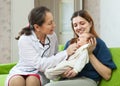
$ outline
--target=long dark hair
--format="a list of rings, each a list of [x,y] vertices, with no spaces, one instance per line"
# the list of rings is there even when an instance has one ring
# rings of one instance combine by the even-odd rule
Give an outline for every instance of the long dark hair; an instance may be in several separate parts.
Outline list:
[[[23,28],[19,33],[19,36],[14,39],[19,40],[20,36],[24,34],[26,35],[30,35],[33,33],[30,31],[34,30],[33,31],[35,30],[33,25],[36,24],[40,26],[42,26],[42,25],[45,21],[46,12],[50,12],[51,11],[47,8],[43,6],[39,7],[33,8],[29,14],[28,19],[29,25],[28,26]]]
[[[95,37],[99,37],[98,36],[96,32],[94,27],[94,23],[92,18],[87,11],[83,10],[79,10],[79,11],[74,12],[71,18],[71,22],[72,28],[77,38],[78,36],[75,32],[73,26],[73,21],[72,23],[73,18],[77,17],[78,16],[79,16],[85,19],[90,23],[92,24],[91,28],[90,29],[90,33],[92,33]]]

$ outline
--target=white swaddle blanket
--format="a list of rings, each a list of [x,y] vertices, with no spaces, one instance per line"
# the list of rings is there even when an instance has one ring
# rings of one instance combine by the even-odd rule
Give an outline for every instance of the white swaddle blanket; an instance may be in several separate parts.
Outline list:
[[[89,45],[90,44],[86,44],[77,49],[75,53],[74,54],[70,56],[68,60],[65,60],[61,62],[57,65],[56,66],[56,67],[48,69],[46,69],[45,74],[48,79],[54,80],[60,76],[60,74],[64,73],[67,69],[68,67],[72,67],[73,69],[76,73],[80,72],[83,68],[89,61],[89,57],[87,48]]]

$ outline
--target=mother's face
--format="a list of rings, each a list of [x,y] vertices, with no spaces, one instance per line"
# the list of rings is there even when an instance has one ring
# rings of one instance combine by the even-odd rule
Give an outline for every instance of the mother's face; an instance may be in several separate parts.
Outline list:
[[[73,25],[73,28],[75,32],[78,36],[83,33],[86,32],[90,32],[91,24],[92,23],[90,23],[85,19],[79,16],[75,17],[74,17],[72,21]]]

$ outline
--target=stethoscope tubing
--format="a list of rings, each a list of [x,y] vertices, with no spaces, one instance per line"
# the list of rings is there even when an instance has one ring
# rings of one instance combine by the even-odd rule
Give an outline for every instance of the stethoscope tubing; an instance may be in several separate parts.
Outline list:
[[[51,44],[49,37],[47,37],[48,41],[48,43],[47,44],[43,44],[45,45],[43,46],[48,45],[48,48],[42,53],[41,57],[43,57],[45,53],[50,47],[50,42]]]

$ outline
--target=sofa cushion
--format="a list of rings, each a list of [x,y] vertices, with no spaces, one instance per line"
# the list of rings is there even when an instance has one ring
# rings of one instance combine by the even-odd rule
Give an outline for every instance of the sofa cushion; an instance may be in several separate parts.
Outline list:
[[[8,63],[6,64],[0,64],[0,75],[3,74],[8,74],[10,69],[17,63]]]
[[[0,86],[5,86],[5,81],[8,74],[2,74],[4,75],[0,75]]]
[[[5,81],[8,74],[11,68],[15,65],[17,64],[15,63],[9,63],[5,64],[0,64],[0,86],[5,86],[4,83],[5,85]]]
[[[99,86],[120,86],[120,80],[119,82],[120,74],[120,48],[110,48],[110,52],[111,50],[113,60],[117,67],[117,69],[115,70],[113,70],[112,76],[110,80],[108,81],[107,81],[103,79],[102,80]]]

